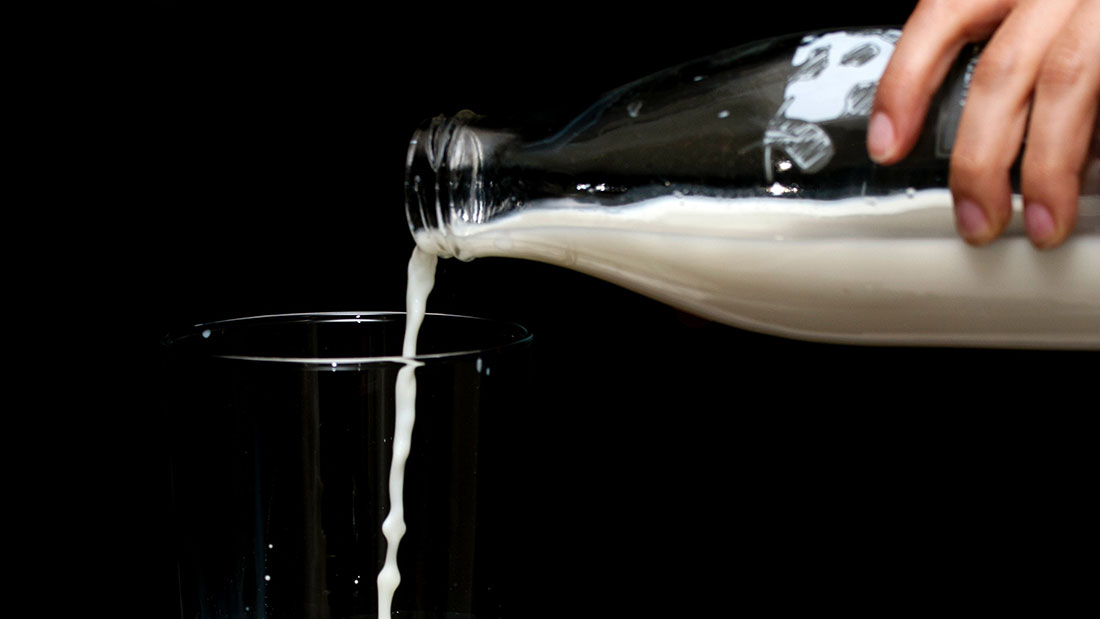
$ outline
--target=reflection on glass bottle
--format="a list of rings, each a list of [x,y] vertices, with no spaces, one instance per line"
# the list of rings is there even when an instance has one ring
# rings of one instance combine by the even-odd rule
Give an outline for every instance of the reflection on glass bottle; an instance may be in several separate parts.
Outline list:
[[[430,120],[414,135],[407,161],[407,213],[417,243],[429,252],[466,259],[488,255],[527,258],[566,266],[612,281],[684,309],[728,324],[790,336],[838,342],[1100,348],[1100,277],[1091,266],[1100,263],[1100,200],[1097,179],[1086,178],[1076,233],[1059,251],[1038,252],[1029,247],[1018,212],[1004,239],[982,250],[968,247],[956,237],[947,185],[948,159],[977,48],[964,52],[932,106],[927,129],[906,161],[891,167],[874,166],[865,151],[865,131],[875,88],[899,35],[897,30],[871,29],[798,35],[759,42],[663,71],[610,92],[550,136],[515,126],[501,126],[469,112]]]

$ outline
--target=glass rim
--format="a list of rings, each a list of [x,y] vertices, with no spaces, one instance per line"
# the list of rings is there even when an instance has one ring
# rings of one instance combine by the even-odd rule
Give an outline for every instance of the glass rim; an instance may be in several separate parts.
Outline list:
[[[477,322],[496,325],[515,331],[517,337],[494,345],[442,352],[418,354],[411,357],[399,355],[329,356],[298,357],[267,355],[250,355],[211,353],[188,353],[200,358],[293,364],[331,368],[343,365],[394,363],[406,364],[410,363],[456,359],[519,347],[530,343],[533,339],[533,333],[521,324],[505,320],[457,314],[427,312],[424,317],[425,322],[433,317]],[[255,315],[237,317],[195,324],[172,331],[165,335],[162,341],[163,348],[170,349],[194,338],[207,338],[213,330],[268,323],[273,324],[311,322],[324,323],[381,322],[383,317],[398,317],[404,322],[407,311],[357,311],[309,312]]]

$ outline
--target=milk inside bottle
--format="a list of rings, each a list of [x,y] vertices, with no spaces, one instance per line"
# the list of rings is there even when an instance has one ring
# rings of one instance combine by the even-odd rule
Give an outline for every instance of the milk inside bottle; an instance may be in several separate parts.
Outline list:
[[[911,155],[899,165],[882,168],[871,163],[865,151],[866,126],[875,88],[899,34],[896,30],[874,29],[815,33],[760,42],[676,67],[609,92],[583,113],[551,133],[496,123],[469,112],[429,121],[413,137],[407,161],[406,209],[417,246],[429,253],[466,260],[484,256],[516,257],[551,263],[594,275],[699,315],[739,327],[798,338],[844,343],[1100,349],[1100,159],[1094,151],[1085,171],[1076,230],[1062,248],[1044,252],[1033,250],[1024,234],[1018,195],[1011,225],[1002,239],[985,248],[969,247],[956,236],[947,181],[948,161],[976,50],[964,51],[934,103],[925,131]]]

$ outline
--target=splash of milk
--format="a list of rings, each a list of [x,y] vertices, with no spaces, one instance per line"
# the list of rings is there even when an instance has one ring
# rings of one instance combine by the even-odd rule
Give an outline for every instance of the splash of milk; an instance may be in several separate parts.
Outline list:
[[[437,257],[415,247],[408,266],[408,283],[406,301],[406,326],[402,354],[405,359],[405,364],[398,373],[395,390],[395,426],[389,484],[390,510],[382,525],[382,531],[387,543],[385,563],[377,578],[378,600],[378,618],[390,617],[393,596],[400,582],[400,574],[397,562],[398,545],[406,530],[403,503],[403,490],[405,465],[410,451],[413,427],[415,420],[416,388],[415,369],[423,364],[414,360],[419,330],[425,315],[427,298],[434,285]]]

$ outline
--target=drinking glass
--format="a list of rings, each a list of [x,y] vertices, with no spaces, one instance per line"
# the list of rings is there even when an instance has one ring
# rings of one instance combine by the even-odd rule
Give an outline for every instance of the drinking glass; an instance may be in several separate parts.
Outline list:
[[[416,358],[400,357],[406,319],[402,313],[328,313],[253,317],[199,325],[165,339],[164,396],[169,427],[175,560],[178,568],[180,617],[331,619],[374,617],[378,611],[377,576],[384,563],[387,543],[380,530],[390,507],[388,487],[394,441],[395,382],[402,367],[415,365],[416,411],[403,491],[406,532],[399,545],[400,583],[393,600],[394,617],[486,617],[498,604],[494,585],[502,571],[499,526],[504,498],[501,425],[521,409],[529,376],[531,335],[522,326],[471,317],[429,314],[423,324]]]

